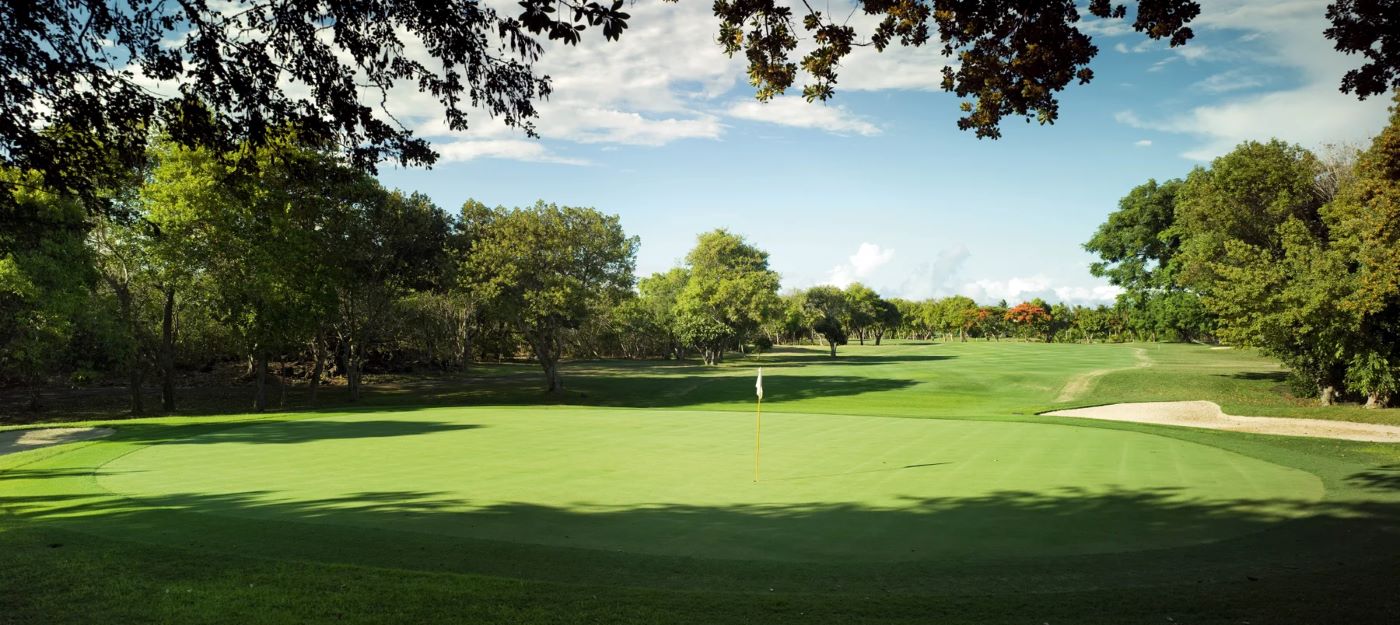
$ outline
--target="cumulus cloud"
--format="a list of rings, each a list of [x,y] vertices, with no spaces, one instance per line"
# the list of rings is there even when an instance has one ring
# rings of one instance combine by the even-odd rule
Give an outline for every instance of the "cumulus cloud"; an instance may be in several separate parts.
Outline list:
[[[933,261],[920,263],[895,290],[897,296],[915,300],[952,295],[957,292],[956,279],[971,254],[965,246],[942,250]]]
[[[1003,300],[1012,305],[1035,298],[1040,298],[1052,304],[1061,302],[1073,305],[1090,305],[1111,304],[1122,291],[1120,287],[1109,285],[1081,286],[1056,286],[1046,276],[1034,276],[1030,277],[1015,277],[1003,280],[984,279],[967,283],[962,286],[961,292],[980,303],[988,304]]]
[[[747,100],[734,103],[726,113],[732,117],[796,127],[818,129],[838,134],[858,134],[864,136],[872,136],[880,133],[880,129],[873,124],[853,114],[843,106],[820,103],[810,103],[800,96],[779,96],[767,102]]]
[[[832,268],[827,283],[843,288],[852,283],[869,277],[878,269],[893,260],[896,251],[889,249],[884,249],[874,243],[862,242],[854,255],[848,256],[848,262]]]

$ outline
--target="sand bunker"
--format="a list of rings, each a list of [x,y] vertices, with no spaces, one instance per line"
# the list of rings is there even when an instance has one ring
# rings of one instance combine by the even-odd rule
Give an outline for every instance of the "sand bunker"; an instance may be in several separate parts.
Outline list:
[[[56,428],[8,431],[0,433],[0,455],[2,455],[59,444],[75,442],[105,437],[110,435],[115,431],[108,428],[81,427],[83,428]]]
[[[1207,401],[1127,403],[1047,412],[1046,415],[1190,427],[1274,435],[1297,436],[1376,442],[1400,443],[1400,426],[1313,419],[1237,416],[1225,414],[1217,403]]]

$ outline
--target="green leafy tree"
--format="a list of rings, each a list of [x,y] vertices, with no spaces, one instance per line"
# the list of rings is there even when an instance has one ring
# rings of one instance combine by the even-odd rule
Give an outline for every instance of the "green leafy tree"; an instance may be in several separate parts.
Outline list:
[[[325,225],[328,198],[339,192],[325,173],[333,170],[333,161],[316,151],[299,148],[295,137],[287,135],[276,145],[260,150],[257,177],[230,177],[220,156],[206,149],[187,149],[169,143],[157,150],[157,163],[144,193],[149,209],[148,219],[167,238],[169,261],[198,269],[211,291],[208,295],[216,317],[233,330],[250,358],[255,382],[254,410],[267,410],[268,362],[272,356],[300,346],[314,329],[318,315],[327,311],[330,291],[323,267],[318,229]]]
[[[1338,191],[1335,201],[1322,210],[1335,253],[1345,259],[1347,293],[1340,303],[1342,310],[1351,317],[1356,331],[1355,352],[1347,364],[1346,385],[1367,396],[1367,407],[1380,407],[1388,404],[1400,377],[1400,95],[1397,95],[1388,126],[1374,139],[1370,148],[1360,155],[1352,173]]]
[[[62,356],[74,330],[74,321],[88,300],[90,286],[96,278],[91,255],[85,244],[85,209],[81,203],[48,190],[41,175],[0,168],[3,193],[9,200],[9,222],[27,224],[19,228],[0,228],[0,375],[30,386],[32,390],[31,408],[39,408],[39,388],[45,377],[58,371],[63,365]]]
[[[529,346],[544,371],[546,391],[556,395],[564,390],[558,366],[564,350],[564,332],[578,327],[600,308],[599,303],[620,301],[632,290],[637,238],[626,236],[617,217],[606,215],[592,209],[561,206],[539,202],[532,207],[509,210],[497,209],[475,217],[483,221],[469,225],[477,235],[466,260],[465,277],[471,288],[480,294],[493,315],[507,322]]]
[[[970,331],[977,325],[980,315],[980,309],[974,300],[965,296],[950,296],[943,300],[941,305],[945,324],[959,335],[959,341],[966,342]]]
[[[397,302],[416,290],[426,290],[439,284],[448,264],[447,244],[452,225],[446,213],[424,195],[384,191],[376,181],[350,168],[332,167],[319,177],[324,181],[338,181],[324,198],[326,213],[319,226],[322,257],[317,264],[334,292],[336,329],[343,355],[350,398],[358,401],[366,352],[381,340]]]
[[[1153,340],[1201,340],[1210,338],[1214,332],[1214,320],[1195,292],[1183,288],[1174,277],[1180,266],[1174,261],[1181,248],[1181,230],[1176,227],[1176,202],[1184,181],[1172,180],[1159,184],[1151,180],[1131,190],[1119,203],[1119,207],[1083,247],[1101,258],[1089,267],[1093,275],[1107,278],[1110,283],[1125,288],[1119,299],[1122,309],[1130,313],[1131,322],[1138,333]]]
[[[1303,148],[1274,141],[1267,143],[1248,142],[1188,176],[1177,198],[1175,231],[1181,238],[1179,282],[1200,293],[1207,308],[1219,318],[1221,337],[1234,344],[1256,346],[1287,363],[1297,374],[1316,384],[1323,404],[1331,404],[1344,381],[1351,321],[1339,305],[1345,294],[1346,261],[1329,249],[1327,229],[1321,212],[1322,200],[1316,189],[1317,160]]]
[[[877,320],[878,306],[880,299],[878,294],[867,286],[857,282],[847,286],[843,293],[847,299],[845,325],[851,333],[855,334],[860,344],[864,345],[865,334]]]
[[[815,286],[805,292],[803,298],[803,306],[808,318],[809,327],[827,342],[832,359],[837,356],[837,345],[846,345],[848,333],[842,322],[847,318],[849,301],[841,290],[832,286]]]
[[[688,282],[690,273],[687,268],[677,267],[665,272],[656,273],[639,281],[639,296],[637,302],[646,318],[646,323],[662,336],[666,346],[664,352],[670,357],[678,360],[684,358],[684,350],[687,342],[681,340],[678,330],[678,301]]]
[[[709,338],[705,343],[691,343],[701,350],[706,364],[720,363],[726,345],[736,342],[740,344],[775,314],[780,303],[778,296],[779,278],[777,273],[769,269],[767,253],[739,236],[722,229],[700,234],[696,245],[685,258],[689,277],[677,298],[678,315],[691,319],[687,326],[694,328],[706,328],[705,332],[691,335]],[[725,336],[717,336],[713,331],[719,324],[729,329]],[[704,318],[714,323],[701,323],[694,318]]]
[[[875,315],[871,326],[874,334],[875,345],[879,346],[885,334],[897,331],[903,320],[901,309],[895,302],[884,299],[880,299],[875,302]]]

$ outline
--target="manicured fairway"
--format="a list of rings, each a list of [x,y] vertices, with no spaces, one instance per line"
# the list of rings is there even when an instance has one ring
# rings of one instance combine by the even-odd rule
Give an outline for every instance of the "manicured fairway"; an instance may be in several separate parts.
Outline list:
[[[1320,410],[1282,399],[1276,366],[1249,353],[1186,346],[911,343],[849,348],[833,363],[815,349],[788,349],[716,368],[674,363],[596,362],[569,365],[569,393],[558,405],[540,406],[532,370],[523,364],[492,367],[434,399],[449,406],[378,405],[352,411],[116,421],[112,438],[0,456],[0,620],[0,624],[113,622],[602,623],[1105,623],[1391,623],[1400,598],[1400,446],[1036,416],[1049,408],[1138,399],[1203,399],[1249,407],[1251,413],[1336,418],[1362,411]],[[753,367],[765,366],[762,480],[753,483]]]
[[[581,410],[436,409],[250,425],[146,448],[105,463],[98,471],[97,485],[115,493],[157,503],[185,496],[210,503],[188,507],[191,512],[287,520],[305,519],[309,511],[321,522],[499,540],[652,554],[735,559],[822,561],[940,559],[990,560],[1160,548],[1217,539],[1255,529],[1322,497],[1322,482],[1312,474],[1203,445],[1139,433],[1057,425],[771,413],[767,418],[763,478],[753,484],[753,418],[736,413]],[[1159,496],[1161,506],[1071,510],[1049,515],[1013,502],[1035,496],[1101,497],[1129,493]],[[432,508],[433,514],[391,515],[395,506]]]

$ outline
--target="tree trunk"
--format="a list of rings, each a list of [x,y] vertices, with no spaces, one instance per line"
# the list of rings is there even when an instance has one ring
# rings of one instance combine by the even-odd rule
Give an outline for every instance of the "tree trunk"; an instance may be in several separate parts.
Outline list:
[[[563,393],[563,387],[562,380],[559,374],[557,361],[542,361],[542,365],[544,369],[546,378],[547,386],[546,393],[553,395],[557,395]]]
[[[174,288],[166,287],[165,292],[165,297],[162,320],[162,335],[159,358],[161,373],[162,409],[167,412],[176,411],[174,352],[175,330],[174,324],[175,294]]]
[[[129,375],[130,409],[132,415],[139,415],[144,413],[144,403],[142,393],[142,389],[144,378],[142,369],[139,357],[133,357],[130,366]]]
[[[1364,407],[1368,409],[1380,409],[1388,407],[1389,402],[1389,398],[1387,395],[1383,395],[1380,391],[1373,391],[1368,394],[1367,401]]]
[[[1335,404],[1336,390],[1335,386],[1329,385],[1321,386],[1319,401],[1320,405],[1325,406],[1331,406]]]
[[[830,357],[835,358],[837,357],[837,344],[832,340],[828,340],[830,351]]]
[[[314,338],[311,344],[311,353],[313,361],[309,385],[309,403],[315,405],[317,401],[319,388],[324,367],[324,358],[321,340],[319,336]]]
[[[462,349],[461,356],[461,367],[463,371],[469,370],[473,359],[472,333],[470,324],[472,315],[470,307],[463,311],[461,323],[459,329],[460,344]]]
[[[254,370],[255,380],[255,397],[254,408],[255,412],[264,412],[267,407],[266,382],[268,357],[267,353],[259,349],[255,359]]]
[[[880,346],[882,338],[884,331],[875,331],[874,334],[874,342],[875,346]]]
[[[361,367],[359,349],[353,340],[347,339],[345,343],[346,378],[350,401],[358,401],[360,397]]]

